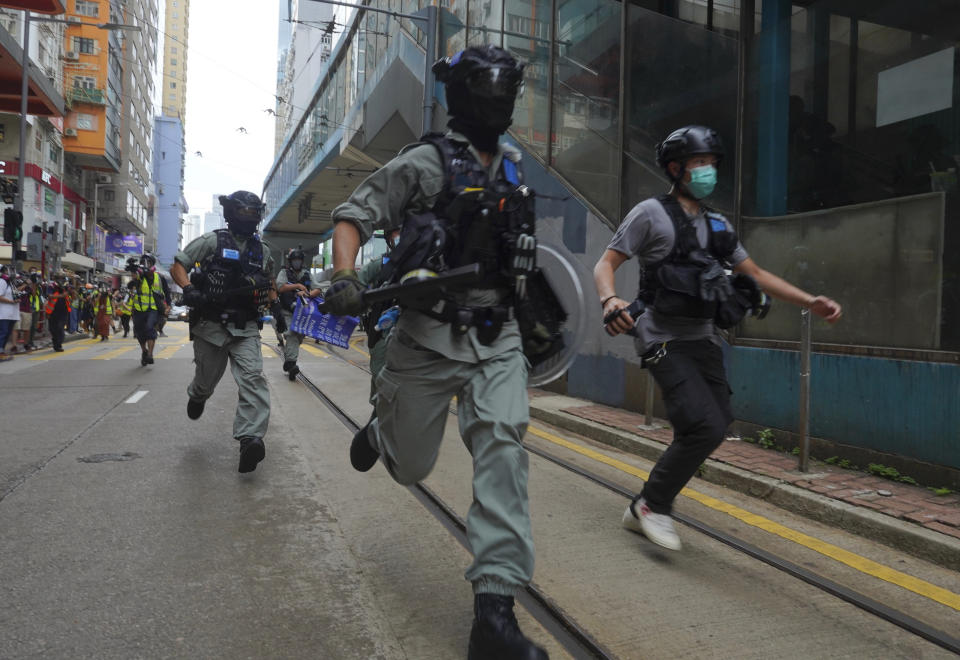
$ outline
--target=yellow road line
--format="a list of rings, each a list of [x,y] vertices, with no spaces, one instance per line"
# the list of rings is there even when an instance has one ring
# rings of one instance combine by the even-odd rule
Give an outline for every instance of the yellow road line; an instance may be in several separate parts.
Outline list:
[[[868,575],[898,586],[956,610],[960,611],[960,595],[943,588],[901,572],[763,517],[689,488],[684,488],[680,493],[710,508],[727,514],[747,524],[805,547]],[[536,436],[631,475],[647,480],[650,473],[537,428],[530,426],[527,430]]]
[[[52,351],[46,354],[29,358],[31,360],[39,361],[48,360],[74,353],[90,348],[95,344],[99,343],[99,339],[91,339],[80,342],[80,345],[67,349],[61,352]]]
[[[135,344],[121,347],[100,355],[90,358],[96,360],[105,360],[120,356],[139,347],[139,345]]]
[[[366,351],[358,347],[357,344],[362,342],[364,340],[360,338],[350,341],[350,347],[367,357],[369,360],[370,354]]]
[[[155,355],[155,359],[167,359],[173,357],[174,354],[186,344],[182,343],[180,344],[172,345],[162,349],[160,352]]]
[[[327,353],[316,347],[305,343],[301,344],[301,349],[305,350],[310,353],[318,357],[325,358],[330,357]]]

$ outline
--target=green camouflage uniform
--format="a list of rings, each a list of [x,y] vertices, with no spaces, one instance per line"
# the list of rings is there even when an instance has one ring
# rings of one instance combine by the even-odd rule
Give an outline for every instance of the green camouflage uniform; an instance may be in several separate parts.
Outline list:
[[[187,390],[190,400],[206,401],[213,393],[226,368],[228,360],[239,391],[239,396],[233,428],[234,438],[252,437],[263,438],[267,430],[270,412],[270,396],[263,370],[259,328],[256,321],[250,321],[241,329],[230,323],[224,324],[202,318],[192,329],[195,364],[195,375]],[[174,259],[189,272],[194,266],[215,253],[217,245],[217,235],[212,232],[200,236],[175,255]],[[263,242],[265,272],[272,273],[273,265],[268,244]],[[246,243],[246,237],[233,234],[238,250],[243,253]]]
[[[527,366],[516,321],[505,322],[498,338],[488,345],[480,344],[474,327],[464,334],[454,334],[450,324],[406,308],[385,343],[386,362],[376,381],[376,417],[370,425],[370,439],[392,477],[401,484],[418,483],[429,474],[437,458],[452,397],[456,395],[460,434],[474,461],[473,502],[467,515],[467,533],[474,560],[466,573],[476,592],[513,595],[530,581],[535,564],[527,494],[528,456],[521,443],[529,420],[527,393]],[[443,188],[444,168],[436,147],[424,144],[406,151],[369,176],[333,214],[334,222],[347,221],[357,226],[362,242],[367,242],[375,229],[399,229],[406,214],[429,211]],[[471,289],[457,299],[460,304],[478,307],[497,305],[507,294],[507,290]],[[520,155],[516,149],[502,144],[487,171],[492,181],[504,156],[518,162]],[[449,133],[451,139],[468,142],[461,134]],[[470,146],[471,152],[479,162],[478,153]]]

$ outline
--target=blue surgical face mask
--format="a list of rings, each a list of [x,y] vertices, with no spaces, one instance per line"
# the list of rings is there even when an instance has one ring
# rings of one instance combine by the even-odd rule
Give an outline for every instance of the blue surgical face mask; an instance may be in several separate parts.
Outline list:
[[[717,171],[715,166],[711,165],[704,165],[689,170],[691,177],[690,182],[685,184],[686,190],[696,199],[702,199],[710,195],[713,191],[717,182]]]

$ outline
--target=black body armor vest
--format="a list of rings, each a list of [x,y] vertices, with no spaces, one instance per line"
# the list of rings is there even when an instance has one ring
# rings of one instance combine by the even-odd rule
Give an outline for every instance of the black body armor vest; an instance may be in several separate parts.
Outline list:
[[[217,246],[214,255],[207,257],[201,265],[199,283],[194,283],[206,296],[207,302],[201,310],[201,317],[223,323],[232,323],[239,328],[243,328],[247,322],[253,320],[259,323],[260,307],[268,304],[272,284],[264,268],[263,244],[255,234],[246,241],[245,250],[241,253],[234,238],[228,229],[220,229],[215,232],[217,236]]]
[[[738,244],[737,236],[721,217],[707,209],[708,239],[707,248],[700,247],[694,224],[687,216],[677,200],[670,195],[661,195],[657,199],[667,212],[674,226],[675,238],[672,250],[662,261],[645,267],[641,272],[638,298],[664,315],[692,318],[715,319],[719,305],[734,293],[725,270]]]
[[[467,144],[451,140],[438,132],[424,135],[420,144],[432,144],[440,154],[444,169],[444,186],[430,212],[405,217],[397,247],[391,253],[382,275],[384,282],[395,282],[406,273],[419,268],[424,268],[438,273],[461,266],[479,263],[483,270],[482,282],[473,286],[490,287],[508,286],[512,284],[510,265],[518,238],[522,234],[533,236],[535,232],[535,220],[533,192],[522,185],[522,173],[518,164],[504,157],[494,179],[490,181],[486,168],[473,157]]]
[[[297,291],[287,291],[279,294],[280,302],[284,310],[291,311],[295,306],[297,295]],[[311,280],[309,271],[303,269],[298,279],[290,279],[290,273],[289,269],[285,269],[287,273],[288,284],[301,284],[305,286],[309,289],[311,285]]]

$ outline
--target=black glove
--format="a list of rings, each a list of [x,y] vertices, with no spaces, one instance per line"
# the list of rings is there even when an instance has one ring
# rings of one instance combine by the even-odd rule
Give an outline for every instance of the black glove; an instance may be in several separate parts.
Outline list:
[[[365,288],[358,278],[355,269],[343,269],[334,273],[331,286],[327,290],[324,300],[323,311],[338,316],[355,316],[360,314],[364,311],[363,294]]]
[[[282,313],[274,314],[275,329],[277,333],[282,334],[288,331],[288,327],[285,318]]]
[[[182,298],[183,304],[189,307],[197,307],[201,306],[206,302],[206,298],[202,291],[199,290],[191,284],[189,284],[183,288],[183,294]]]

